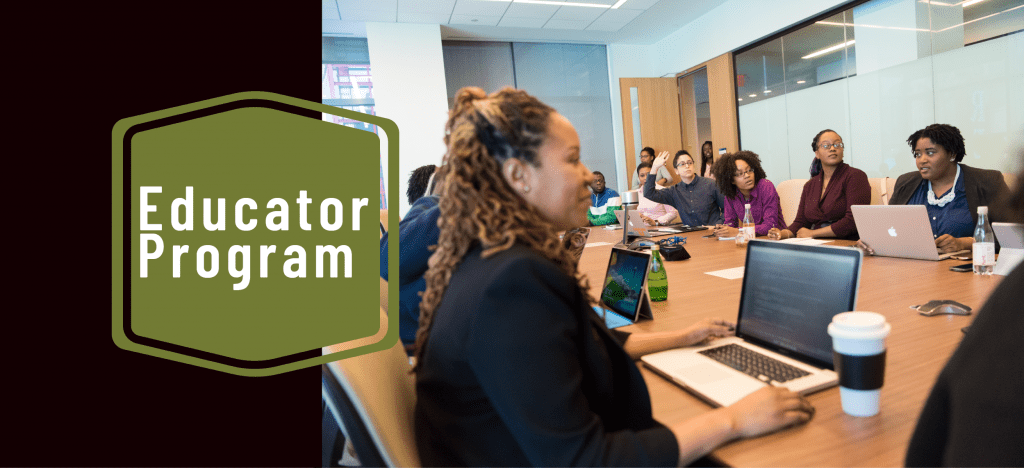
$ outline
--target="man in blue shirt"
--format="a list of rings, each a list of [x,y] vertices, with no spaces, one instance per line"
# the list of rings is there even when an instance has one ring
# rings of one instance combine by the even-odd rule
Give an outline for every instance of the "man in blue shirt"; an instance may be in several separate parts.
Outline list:
[[[598,171],[594,171],[594,181],[591,186],[592,194],[591,198],[593,207],[597,208],[605,205],[609,199],[621,196],[614,190],[606,187],[606,181],[604,175]]]
[[[655,175],[656,170],[666,165],[671,154],[663,151],[654,162],[651,173],[644,182],[643,195],[648,199],[656,202],[670,205],[676,208],[683,223],[690,226],[712,226],[723,222],[724,199],[713,180],[697,175],[694,170],[694,159],[685,151],[679,151],[672,160],[672,165],[681,179],[680,183],[660,191],[655,189]]]

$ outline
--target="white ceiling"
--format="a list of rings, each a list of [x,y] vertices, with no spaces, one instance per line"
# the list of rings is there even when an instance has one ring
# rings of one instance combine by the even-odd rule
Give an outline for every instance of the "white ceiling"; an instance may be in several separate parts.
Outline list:
[[[560,0],[565,3],[579,3],[603,5],[609,8],[550,4],[523,3],[519,0],[322,0],[322,32],[324,36],[365,37],[365,22],[417,23],[440,24],[443,38],[456,40],[537,41],[652,44],[722,4],[727,0],[627,0],[617,9],[610,8],[618,0]]]

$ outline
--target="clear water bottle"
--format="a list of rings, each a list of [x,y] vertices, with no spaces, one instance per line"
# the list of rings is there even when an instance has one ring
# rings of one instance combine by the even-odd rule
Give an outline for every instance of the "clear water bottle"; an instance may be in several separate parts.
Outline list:
[[[649,271],[647,279],[649,298],[652,301],[665,301],[667,298],[668,283],[663,261],[661,257],[659,245],[655,244],[650,251],[652,257]]]
[[[736,245],[745,245],[750,240],[754,239],[756,236],[755,225],[754,225],[750,207],[750,204],[745,204],[745,213],[743,218],[739,225],[738,232],[736,238]]]
[[[995,237],[988,219],[988,210],[987,206],[978,206],[978,221],[974,233],[973,256],[973,269],[975,274],[992,275],[995,263]]]

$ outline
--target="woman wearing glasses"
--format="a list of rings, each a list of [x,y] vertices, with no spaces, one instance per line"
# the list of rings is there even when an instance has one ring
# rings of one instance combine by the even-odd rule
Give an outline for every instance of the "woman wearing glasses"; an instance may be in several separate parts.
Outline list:
[[[796,217],[787,229],[772,229],[768,234],[769,238],[779,240],[793,237],[836,238],[855,240],[859,238],[850,206],[871,204],[871,188],[865,173],[843,162],[844,146],[842,139],[834,130],[826,129],[818,133],[812,140],[812,149],[815,155],[810,168],[811,179],[804,185]]]
[[[735,237],[738,231],[739,223],[745,215],[745,204],[750,204],[752,216],[757,236],[765,236],[770,230],[785,227],[779,197],[774,185],[767,179],[757,154],[749,151],[742,151],[722,156],[712,169],[717,186],[725,198],[724,224],[715,226],[715,234],[719,237]]]
[[[724,206],[724,200],[713,180],[696,174],[692,156],[686,150],[679,150],[672,159],[672,164],[680,178],[681,182],[661,191],[655,189],[655,179],[649,175],[643,186],[643,196],[655,202],[671,205],[678,211],[681,221],[688,226],[716,225],[722,223],[722,210]],[[670,153],[663,152],[655,159],[650,174],[654,174],[668,162]]]
[[[912,150],[918,170],[902,175],[898,178],[889,205],[918,204],[926,206],[937,248],[944,253],[972,249],[973,231],[976,223],[978,206],[989,206],[991,221],[1005,221],[1003,208],[1010,192],[1001,173],[994,170],[978,169],[960,163],[966,154],[964,139],[957,127],[945,124],[934,124],[911,134],[907,141]]]

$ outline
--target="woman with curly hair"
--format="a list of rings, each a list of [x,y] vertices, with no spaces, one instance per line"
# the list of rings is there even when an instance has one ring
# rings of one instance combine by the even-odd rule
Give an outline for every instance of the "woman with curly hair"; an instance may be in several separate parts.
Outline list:
[[[767,179],[757,154],[749,151],[741,151],[722,156],[712,168],[714,179],[725,200],[724,217],[724,225],[715,225],[715,234],[719,237],[736,237],[740,223],[745,215],[745,204],[749,204],[757,236],[766,236],[770,229],[784,227],[780,200],[774,185]]]
[[[560,466],[647,465],[670,466],[688,463],[732,438],[756,435],[809,419],[814,408],[797,394],[770,386],[733,405],[666,427],[652,419],[649,393],[634,360],[639,355],[729,334],[728,321],[705,321],[681,331],[632,334],[622,344],[593,310],[588,283],[558,238],[557,232],[585,224],[593,174],[581,163],[578,134],[566,118],[523,91],[507,88],[487,96],[479,88],[460,89],[446,126],[447,161],[440,170],[440,238],[426,277],[416,349],[416,437],[421,460],[425,466],[510,466],[529,465]]]
[[[859,238],[851,209],[851,205],[865,205],[871,203],[871,189],[866,173],[843,162],[844,152],[844,144],[841,137],[832,129],[824,129],[813,138],[811,147],[815,154],[809,171],[811,178],[803,187],[796,217],[787,229],[774,229],[769,232],[769,238],[779,240],[793,237],[836,238],[855,240]]]
[[[911,134],[907,140],[912,152],[918,170],[901,175],[897,180],[889,204],[918,204],[926,206],[937,248],[944,253],[971,249],[973,244],[973,232],[977,219],[977,206],[990,206],[991,221],[1006,221],[1002,209],[1010,192],[1000,171],[974,168],[961,163],[966,153],[964,138],[956,127],[946,124],[933,124]]]

